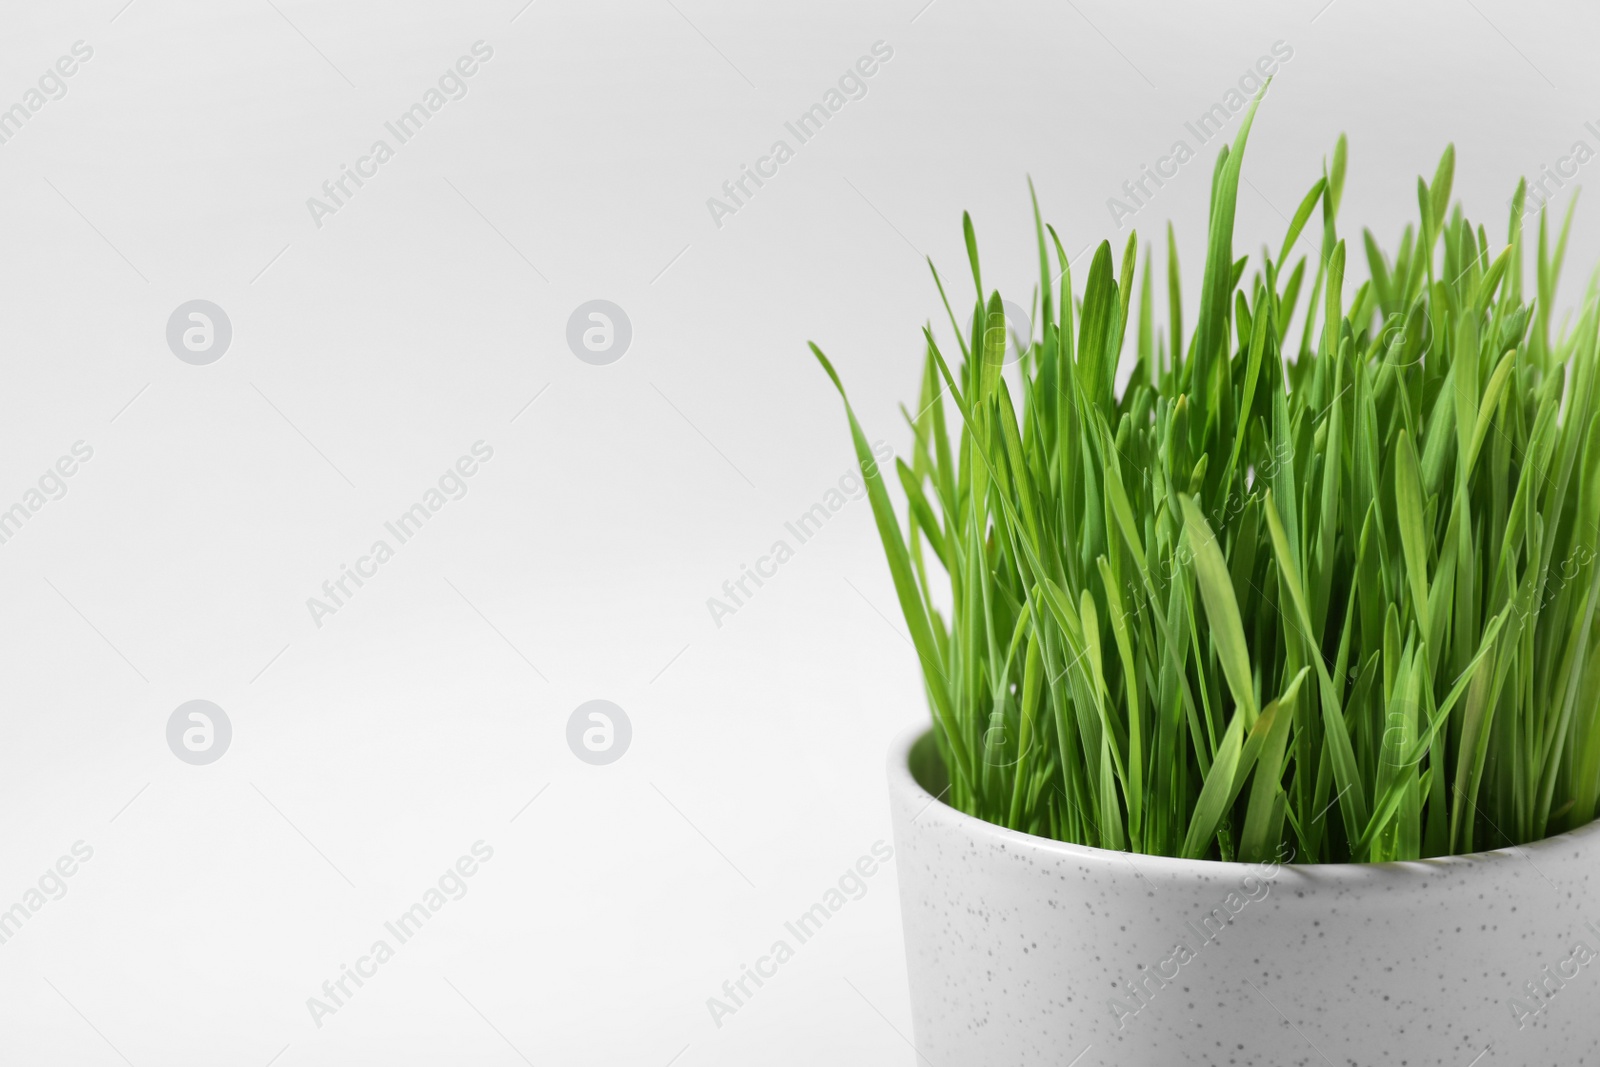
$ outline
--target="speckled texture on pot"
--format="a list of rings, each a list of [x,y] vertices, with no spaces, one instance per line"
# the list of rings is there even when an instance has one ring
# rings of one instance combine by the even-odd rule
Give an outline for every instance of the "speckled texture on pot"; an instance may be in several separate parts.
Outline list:
[[[940,803],[914,780],[907,763],[921,730],[905,735],[890,752],[889,779],[916,1043],[930,1067],[1262,1065],[1492,1067],[1496,1064],[1600,1065],[1600,823],[1528,846],[1468,856],[1378,865],[1250,865],[1131,855],[1046,840],[984,823]]]

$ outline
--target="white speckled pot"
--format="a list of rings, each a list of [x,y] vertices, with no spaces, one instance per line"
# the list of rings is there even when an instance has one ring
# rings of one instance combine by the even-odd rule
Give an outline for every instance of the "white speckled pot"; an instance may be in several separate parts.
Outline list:
[[[921,728],[898,741],[889,759],[890,791],[917,1050],[931,1067],[1261,1065],[1460,1067],[1600,1064],[1600,823],[1525,847],[1444,859],[1376,865],[1253,865],[1139,856],[1052,841],[987,824],[940,803],[917,779],[940,788],[942,775],[929,734]]]

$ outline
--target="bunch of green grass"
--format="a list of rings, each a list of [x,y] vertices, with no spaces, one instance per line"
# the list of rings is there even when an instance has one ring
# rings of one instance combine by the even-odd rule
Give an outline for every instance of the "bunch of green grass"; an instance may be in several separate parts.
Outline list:
[[[951,804],[993,824],[1103,848],[1195,858],[1262,860],[1289,846],[1303,862],[1382,861],[1467,852],[1533,840],[1592,820],[1600,790],[1600,568],[1600,412],[1595,285],[1576,323],[1551,342],[1550,312],[1572,213],[1552,246],[1540,211],[1534,294],[1523,296],[1523,186],[1513,200],[1507,244],[1498,250],[1449,203],[1455,155],[1447,149],[1431,184],[1418,179],[1419,224],[1407,227],[1392,260],[1363,232],[1370,277],[1346,300],[1347,247],[1335,228],[1345,169],[1344,139],[1298,208],[1280,248],[1249,267],[1231,247],[1236,195],[1254,105],[1214,168],[1207,253],[1196,327],[1184,338],[1176,249],[1168,226],[1168,344],[1156,330],[1149,249],[1144,255],[1131,380],[1115,390],[1139,262],[1132,236],[1114,274],[1110,244],[1100,244],[1079,295],[1056,232],[1038,223],[1040,332],[1020,363],[1020,399],[1002,374],[1007,335],[999,293],[984,297],[971,219],[964,229],[978,304],[955,371],[925,328],[926,362],[909,457],[894,464],[909,507],[902,525],[847,399],[850,428],[901,606],[922,667]],[[1312,215],[1321,215],[1321,249],[1283,271]],[[947,596],[933,595],[940,569],[949,581]],[[1305,298],[1298,338],[1288,329]],[[1053,295],[1052,246],[1061,286]]]

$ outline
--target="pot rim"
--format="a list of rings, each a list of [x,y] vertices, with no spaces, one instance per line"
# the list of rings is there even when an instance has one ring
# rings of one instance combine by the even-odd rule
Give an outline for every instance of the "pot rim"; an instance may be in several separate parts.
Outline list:
[[[889,747],[887,770],[891,794],[902,795],[921,805],[912,822],[933,811],[938,820],[974,838],[985,838],[998,845],[1069,857],[1097,864],[1124,863],[1137,854],[1140,868],[1191,876],[1242,875],[1276,863],[1294,867],[1297,872],[1336,882],[1368,881],[1385,874],[1414,873],[1420,870],[1518,860],[1534,861],[1533,857],[1577,844],[1592,848],[1600,838],[1600,818],[1576,829],[1525,844],[1493,850],[1413,860],[1372,863],[1300,863],[1271,860],[1253,863],[1204,859],[1198,860],[1152,854],[1122,852],[1055,840],[1000,826],[959,811],[924,789],[909,770],[912,746],[933,732],[932,724],[920,723],[902,730]]]

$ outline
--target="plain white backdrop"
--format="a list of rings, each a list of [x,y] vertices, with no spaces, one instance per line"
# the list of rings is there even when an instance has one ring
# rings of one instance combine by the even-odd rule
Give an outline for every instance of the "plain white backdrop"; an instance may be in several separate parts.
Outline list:
[[[89,1065],[596,1064],[912,1064],[893,860],[730,1017],[706,1008],[889,830],[881,765],[888,738],[927,713],[865,502],[849,500],[803,545],[783,526],[826,498],[852,461],[841,407],[804,345],[813,338],[835,358],[872,437],[904,445],[897,404],[915,397],[924,321],[949,336],[923,256],[939,263],[965,316],[970,300],[959,215],[972,211],[990,283],[1025,306],[1037,280],[1026,176],[1071,253],[1125,238],[1106,206],[1279,41],[1290,51],[1259,113],[1244,170],[1235,247],[1275,241],[1342,130],[1351,138],[1342,232],[1394,244],[1446,142],[1458,145],[1457,196],[1498,240],[1515,180],[1600,143],[1599,14],[1575,2],[1048,4],[499,0],[315,3],[298,0],[9,0],[0,11],[0,109],[20,104],[0,147],[0,506],[24,508],[0,549],[0,906],[27,913],[0,948],[0,1063]],[[1174,218],[1186,277],[1197,282],[1214,140],[1128,221],[1156,244]],[[633,727],[622,758],[594,767],[568,749],[568,717],[588,699],[614,701]],[[168,718],[193,698],[222,707],[234,733],[221,759],[194,767],[168,748]],[[596,367],[568,348],[568,317],[596,298],[623,308],[633,336],[620,361]],[[192,366],[168,348],[168,317],[197,298],[224,309],[233,337],[219,360]],[[481,840],[493,854],[405,945],[385,930]],[[493,453],[403,546],[385,530],[480,442]],[[785,129],[877,46],[892,54],[804,145]],[[782,539],[795,551],[734,613],[715,620],[706,603]],[[306,605],[382,538],[396,552],[328,615]],[[480,42],[479,58],[405,144],[387,129]],[[307,1002],[384,938],[396,952],[318,1019]],[[729,216],[707,206],[782,139],[794,153]],[[1579,207],[1565,293],[1572,300],[1600,250],[1593,212]],[[358,164],[371,175],[328,214],[306,204]],[[44,875],[78,841],[94,851],[69,879]],[[58,482],[45,473],[79,441],[93,454]],[[393,158],[361,164],[381,138]]]

